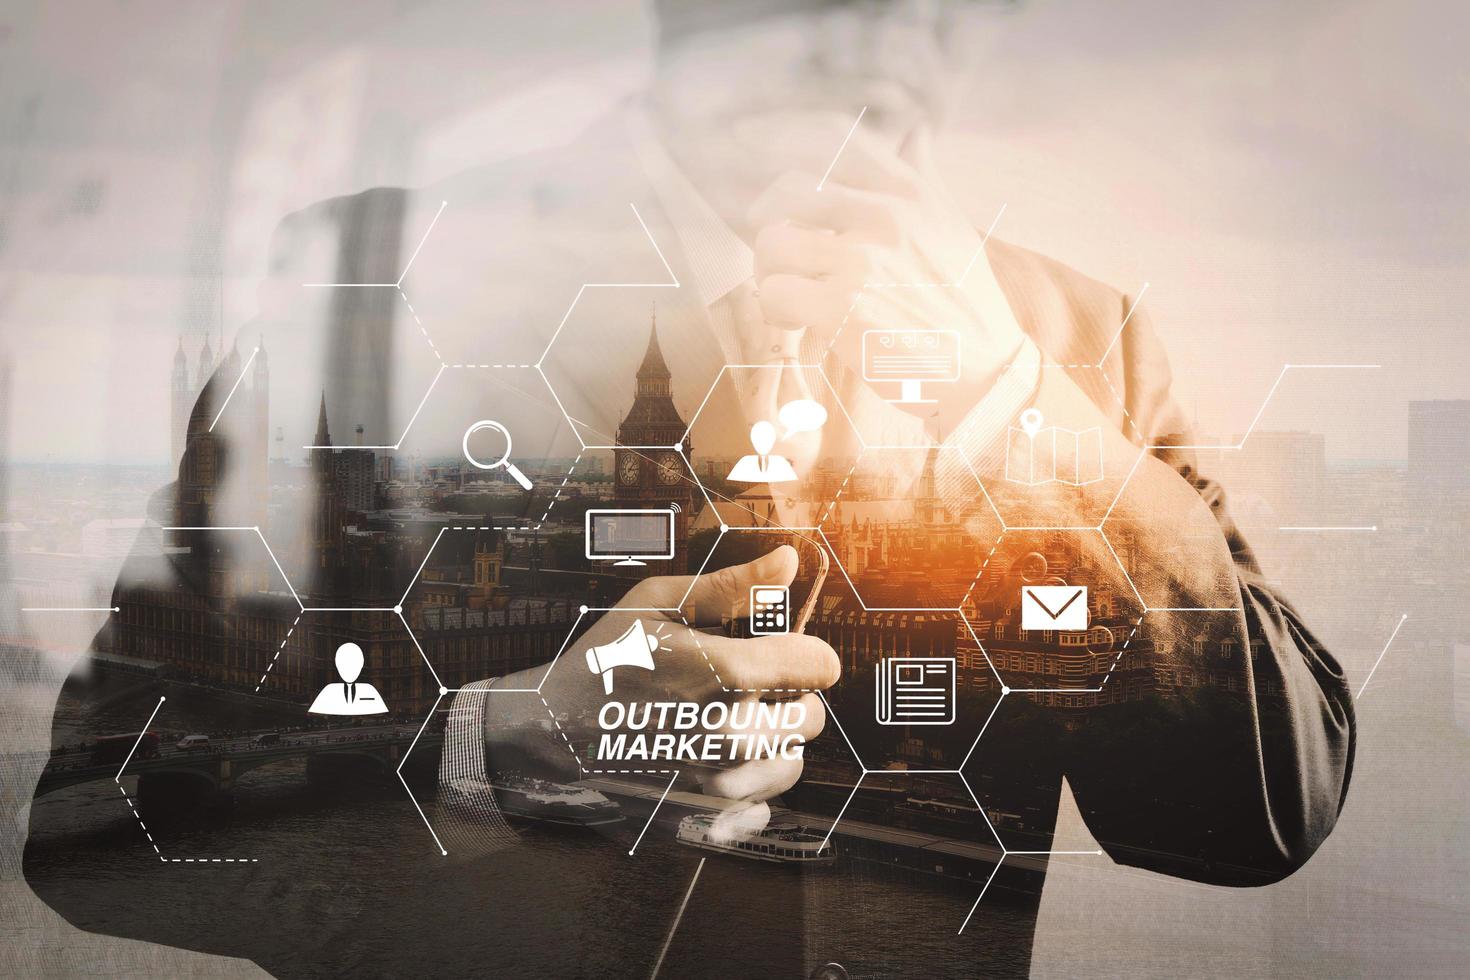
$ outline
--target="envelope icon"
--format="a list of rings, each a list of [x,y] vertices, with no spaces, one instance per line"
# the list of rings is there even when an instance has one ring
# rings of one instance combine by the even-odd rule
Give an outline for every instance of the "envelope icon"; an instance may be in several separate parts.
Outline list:
[[[1088,613],[1087,586],[1022,586],[1021,594],[1022,616],[1021,629],[1026,630],[1084,630],[1088,628]]]

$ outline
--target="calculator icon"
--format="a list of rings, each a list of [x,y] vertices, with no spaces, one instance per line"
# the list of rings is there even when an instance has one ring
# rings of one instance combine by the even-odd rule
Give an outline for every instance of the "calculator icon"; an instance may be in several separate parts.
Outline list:
[[[750,588],[750,625],[752,634],[760,635],[785,634],[789,632],[789,590],[786,586],[757,585]]]

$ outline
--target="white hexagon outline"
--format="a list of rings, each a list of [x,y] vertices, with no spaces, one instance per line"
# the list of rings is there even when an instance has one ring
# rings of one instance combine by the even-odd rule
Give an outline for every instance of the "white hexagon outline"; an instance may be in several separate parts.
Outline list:
[[[1086,363],[1066,364],[1042,361],[1040,369],[1067,369],[1096,370],[1106,383],[1109,391],[1122,410],[1128,425],[1133,431],[1139,451],[1103,516],[1096,525],[1060,526],[1043,526],[1006,525],[1008,530],[1085,530],[1093,527],[1101,531],[1122,497],[1143,459],[1157,450],[1203,450],[1242,451],[1287,374],[1290,370],[1357,370],[1382,368],[1380,364],[1360,363],[1284,363],[1260,404],[1242,436],[1237,442],[1228,444],[1176,443],[1149,443],[1132,417],[1104,365],[1104,361],[1121,336],[1149,285],[1145,281],[1101,358],[1096,364]],[[1175,611],[1226,611],[1218,607],[1179,608]]]
[[[849,480],[863,459],[869,452],[902,451],[914,452],[931,450],[955,453],[980,490],[982,496],[1000,524],[997,536],[958,603],[953,606],[923,607],[873,607],[868,605],[842,563],[825,532],[824,525],[848,481],[846,479],[824,513],[816,530],[831,553],[834,562],[865,612],[959,612],[978,582],[1007,528],[986,489],[960,447],[942,443],[932,445],[900,446],[864,446],[848,474]]]
[[[1144,616],[1146,616],[1150,609],[1143,601],[1141,596],[1138,592],[1136,586],[1132,581],[1126,570],[1118,559],[1115,551],[1112,546],[1110,541],[1107,537],[1104,526],[1111,515],[1113,510],[1116,506],[1136,469],[1140,464],[1144,454],[1153,449],[1160,448],[1241,448],[1246,440],[1249,436],[1260,416],[1264,411],[1266,404],[1274,393],[1276,388],[1284,377],[1287,371],[1294,367],[1376,367],[1376,365],[1296,365],[1288,364],[1284,366],[1276,381],[1276,382],[1268,393],[1262,404],[1245,435],[1238,444],[1232,447],[1165,447],[1148,445],[1139,432],[1136,425],[1127,411],[1126,406],[1118,396],[1116,390],[1106,372],[1103,368],[1103,362],[1115,344],[1130,320],[1143,294],[1147,289],[1149,284],[1146,281],[1140,291],[1134,298],[1133,306],[1129,309],[1118,330],[1110,341],[1110,342],[1099,361],[1096,365],[1084,365],[1087,367],[1095,368],[1107,383],[1110,390],[1123,408],[1125,416],[1128,418],[1129,424],[1133,427],[1134,431],[1139,437],[1139,451],[1138,455],[1135,459],[1133,465],[1120,485],[1119,489],[1110,503],[1109,506],[1101,519],[1095,527],[1078,527],[1074,528],[1066,527],[1040,527],[1028,528],[1020,526],[1012,527],[1006,524],[1004,516],[995,505],[993,500],[991,500],[990,496],[983,480],[980,479],[978,475],[974,473],[973,467],[969,464],[968,460],[964,460],[967,468],[969,468],[972,475],[976,480],[978,485],[981,489],[989,505],[1000,521],[1002,526],[995,545],[991,548],[991,554],[993,555],[995,548],[999,546],[999,541],[1004,538],[1005,533],[1009,530],[1096,530],[1102,538],[1116,562],[1118,562],[1120,568],[1123,572],[1126,581],[1128,581],[1130,588],[1138,600],[1143,611],[1140,615],[1138,621],[1135,625],[1128,639],[1120,649],[1119,655],[1115,660],[1113,666],[1114,668],[1121,659],[1122,654],[1126,649],[1129,642],[1131,642],[1132,636],[1136,633],[1139,626],[1142,622]],[[562,320],[548,342],[547,346],[536,363],[533,365],[542,377],[553,397],[559,409],[561,409],[563,416],[567,418],[569,425],[577,436],[578,440],[583,446],[584,450],[590,448],[607,448],[612,449],[621,448],[614,444],[607,446],[602,446],[594,447],[588,446],[582,438],[580,433],[563,406],[558,395],[556,394],[555,389],[546,375],[543,366],[543,362],[548,355],[563,326],[580,299],[582,294],[587,288],[608,287],[616,287],[621,286],[625,287],[632,286],[640,286],[644,288],[651,288],[668,287],[679,288],[679,283],[662,252],[659,248],[651,233],[644,222],[634,206],[630,202],[630,206],[634,211],[635,215],[643,229],[648,236],[650,241],[669,274],[672,281],[668,283],[631,284],[612,284],[586,283],[580,288],[577,294],[574,298]],[[977,807],[981,814],[988,828],[996,839],[998,845],[1001,849],[1001,856],[996,862],[993,868],[990,876],[987,880],[969,913],[959,928],[959,932],[963,932],[964,928],[968,923],[978,905],[983,898],[991,883],[998,872],[1002,863],[1004,863],[1006,858],[1013,854],[1037,853],[1035,852],[1031,852],[1009,851],[996,833],[993,826],[989,822],[988,816],[984,814],[983,808],[973,792],[973,790],[969,785],[962,772],[958,770],[953,770],[956,775],[958,775],[962,782],[970,793],[971,797],[975,800]],[[831,834],[842,815],[845,811],[847,805],[855,795],[857,790],[868,771],[865,765],[857,754],[851,743],[847,738],[845,731],[842,731],[840,720],[832,710],[830,704],[827,704],[828,714],[833,718],[834,722],[842,733],[844,740],[848,743],[850,751],[853,751],[855,758],[863,768],[863,772],[859,777],[858,781],[854,785],[853,789],[842,809],[834,820],[831,828],[829,828],[827,837],[830,839]],[[983,254],[985,245],[1004,211],[1006,210],[1004,204],[988,228],[975,254],[972,258],[969,264],[959,278],[955,283],[927,284],[928,285],[940,285],[957,286],[963,283],[965,276],[968,275],[969,269],[978,257]],[[442,373],[443,367],[442,362],[443,360],[437,349],[434,345],[432,340],[429,336],[427,331],[419,320],[415,311],[413,310],[412,305],[407,296],[401,289],[402,275],[397,282],[391,285],[398,289],[402,297],[409,308],[420,328],[426,340],[429,344],[431,349],[440,360],[441,364],[440,373]],[[570,639],[576,628],[587,611],[587,607],[582,607],[582,611],[580,612],[577,620],[573,624],[569,632],[568,638],[563,644],[556,657],[548,664],[547,673],[543,675],[541,681],[537,684],[536,692],[539,697],[539,691],[541,684],[543,684],[550,671],[559,659],[566,646],[570,643]],[[965,758],[965,762],[967,762],[974,749],[978,744],[979,740],[983,735],[995,713],[1004,699],[1012,691],[1002,683],[1001,695],[997,700],[995,705],[992,709],[991,715],[987,719],[980,732],[976,738]],[[905,285],[926,285],[924,284],[865,284],[855,293],[852,305],[849,309],[848,314],[844,316],[843,322],[839,326],[838,331],[834,334],[832,339],[829,343],[828,348],[830,351],[831,346],[835,341],[837,335],[845,325],[847,320],[850,316],[853,309],[855,309],[856,305],[865,289],[869,288],[869,286],[886,285],[902,286]],[[975,641],[978,647],[981,651],[993,673],[995,673],[995,667],[983,645],[975,634],[972,626],[963,613],[963,609],[957,607],[954,611],[958,613],[961,622],[964,622],[967,630]],[[834,400],[837,404],[847,419],[848,423],[853,429],[857,436],[860,447],[865,450],[869,447],[862,433],[853,423],[851,418],[841,400],[836,394],[835,390],[833,390]],[[703,496],[705,497],[707,505],[711,504],[711,502],[707,491],[699,480],[697,473],[689,464],[687,458],[685,460],[686,466],[688,466],[693,477]],[[424,398],[420,401],[419,410],[421,410],[429,395],[438,379],[438,374],[430,385],[429,392],[426,392]],[[417,256],[418,252],[423,246],[423,240],[421,240],[418,248],[410,259],[408,265],[405,269],[403,275],[406,275],[408,271],[408,267],[411,267],[413,261]],[[830,390],[832,390],[832,387],[820,365],[815,365],[817,370]],[[441,202],[441,205],[439,213],[437,213],[433,222],[431,222],[429,230],[425,234],[425,239],[426,239],[429,231],[432,231],[433,223],[436,222],[440,213],[442,213],[445,204]],[[716,540],[716,546],[719,541],[728,530],[727,526],[721,525],[721,534]],[[719,379],[727,368],[732,367],[732,365],[723,365],[722,366],[720,374],[715,380],[714,384],[718,383]],[[850,585],[852,585],[850,578],[845,570],[839,560],[838,564],[839,568],[843,571],[844,577],[848,579]],[[857,591],[855,586],[853,586],[854,594],[858,596],[860,602],[866,610],[868,608]],[[1102,851],[1095,851],[1091,852],[1040,852],[1043,853],[1091,853],[1100,854]],[[429,716],[425,718],[424,726],[426,726],[428,721],[428,717],[432,717],[433,710],[437,709],[438,701],[437,699],[434,708],[435,709],[431,709]],[[694,419],[692,419],[686,432],[684,438],[688,438],[689,432],[692,428],[694,424]],[[817,530],[827,544],[830,551],[830,543],[826,541],[826,537],[819,526]],[[403,782],[405,788],[409,793],[411,800],[413,797],[412,792],[408,787],[406,781]],[[396,606],[394,611],[398,613],[402,619],[401,605],[397,607]],[[441,685],[440,701],[447,692]],[[418,413],[416,410],[414,417],[410,419],[409,426],[410,428],[415,418],[416,420]],[[433,671],[432,664],[429,663],[426,657],[424,657],[425,662],[429,667],[432,673]],[[404,436],[400,437],[399,441],[400,445],[406,435],[407,435],[407,428],[406,426]],[[682,446],[673,447],[680,451],[681,458],[683,459]],[[947,610],[929,610],[904,610],[907,611],[949,611]],[[409,750],[405,754],[405,762],[413,747],[412,744]],[[661,447],[620,447],[623,448],[663,448]],[[705,397],[705,403],[711,395],[708,392]],[[1085,693],[1085,690],[1079,690],[1071,693]],[[983,564],[982,566],[982,571],[977,575],[976,582],[979,578],[979,574],[983,574]],[[696,410],[695,418],[696,420],[700,410]],[[825,705],[826,701],[825,695],[821,695]],[[1111,666],[1108,675],[1110,678],[1112,671],[1112,667]],[[1201,611],[1226,611],[1224,610],[1202,610]],[[412,638],[412,629],[407,629]],[[428,827],[432,835],[433,831],[432,826]],[[415,806],[418,807],[417,799],[414,799]],[[972,583],[970,592],[972,591],[975,583]],[[417,641],[415,636],[414,641],[416,646],[418,646]],[[555,720],[554,712],[552,713],[553,722]],[[399,774],[400,781],[402,781],[401,771]],[[670,789],[672,786],[673,780],[671,778],[670,785]],[[687,599],[688,592],[687,590],[684,599]],[[413,743],[417,744],[417,735]],[[421,816],[423,815],[422,809],[419,807]],[[675,771],[674,778],[677,778],[677,771]],[[398,449],[397,444],[391,448]],[[408,628],[407,625],[406,620],[404,620],[405,627]],[[420,649],[421,658],[423,654],[421,647]],[[700,408],[702,409],[704,404],[702,401]],[[258,527],[255,529],[258,535],[259,533]],[[773,530],[789,530],[791,529],[775,529]],[[437,843],[438,840],[437,835],[434,835]],[[897,448],[912,448],[910,447],[894,447]],[[651,611],[666,611],[664,610],[648,610]],[[711,391],[712,393],[714,385],[712,383]],[[968,598],[969,593],[967,590],[966,599]],[[421,725],[420,734],[422,733],[423,728]],[[623,610],[626,611],[640,611],[638,610]],[[550,712],[550,707],[547,705],[548,712]],[[741,367],[741,365],[733,365],[735,367]],[[920,770],[916,770],[913,772],[923,772]],[[941,772],[948,772],[948,770],[941,770]],[[400,771],[402,766],[401,762],[399,767]],[[349,284],[336,284],[339,285],[351,285]],[[964,458],[963,453],[961,453],[961,458]],[[999,676],[996,672],[997,679],[999,680]],[[426,825],[428,825],[427,819],[425,818]],[[988,555],[986,561],[988,563],[989,557]],[[300,601],[298,597],[298,605],[300,605]],[[1228,611],[1234,611],[1233,607]],[[873,447],[876,448],[887,448],[885,447]],[[264,539],[262,535],[262,541],[264,544]],[[680,605],[684,604],[682,599]],[[724,687],[723,682],[721,682],[721,686]],[[379,285],[389,285],[387,284],[376,284]],[[1106,684],[1106,677],[1103,683]],[[410,585],[410,590],[412,587],[412,582]],[[706,558],[706,563],[707,565],[708,558]],[[856,128],[856,122],[853,127]],[[766,366],[757,366],[761,368]],[[267,543],[267,548],[269,551],[269,547]],[[274,556],[272,553],[272,557],[274,561]],[[963,761],[961,767],[965,764]],[[667,795],[667,789],[664,794]],[[692,580],[691,581],[691,590],[692,588]],[[279,569],[279,565],[277,562],[277,566]],[[696,578],[699,573],[696,573]],[[841,152],[839,147],[839,154]],[[834,166],[835,164],[835,157],[834,159]],[[681,438],[681,445],[683,440]],[[288,581],[288,588],[289,586],[289,579]],[[294,595],[294,589],[292,589],[293,593]],[[634,846],[636,849],[636,842]],[[543,704],[545,703],[543,698]],[[632,851],[629,852],[631,855]],[[854,467],[856,466],[856,461]],[[440,533],[442,534],[442,529]],[[579,762],[580,767],[580,759]]]
[[[1082,530],[1098,528],[1105,522],[1121,497],[1123,491],[1144,456],[1152,449],[1161,447],[1145,445],[1143,436],[1113,384],[1100,364],[1062,364],[1045,360],[1038,366],[1040,370],[1057,369],[1075,369],[1096,370],[1106,383],[1108,390],[1121,409],[1128,426],[1132,429],[1137,440],[1129,439],[1124,432],[1124,437],[1137,451],[1132,463],[1119,485],[1103,515],[1095,525],[1050,525],[1010,524],[1003,513],[990,496],[984,480],[971,466],[971,471],[985,490],[985,496],[1006,530]],[[962,450],[960,446],[951,444],[946,440],[945,445],[952,445],[956,450]],[[961,458],[966,458],[965,453],[961,451]]]
[[[462,688],[447,688],[440,680],[431,662],[425,654],[403,612],[401,602],[390,610],[373,610],[394,612],[398,615],[424,662],[439,684],[438,696],[427,712],[418,732],[395,770],[399,780],[443,856],[447,856],[448,852],[401,772],[430,721],[446,696],[466,690]],[[534,688],[473,688],[486,696],[497,694],[535,694],[546,708],[559,732],[561,727],[550,707],[540,693],[540,689],[570,643],[577,627],[590,610],[585,605],[580,607],[578,615],[569,628],[567,635]],[[565,735],[561,733],[576,760],[576,755]],[[405,599],[417,580],[418,575],[405,593]],[[579,771],[586,772],[577,758]]]
[[[765,364],[723,364],[687,424],[678,444],[673,447],[683,456],[683,443],[691,439],[694,426],[727,372],[731,370],[794,370],[815,369],[853,433],[858,438],[859,454],[854,460],[854,468],[866,447],[861,437],[827,376],[819,365],[769,363]],[[713,512],[713,500],[687,457],[685,461],[706,502]],[[795,527],[771,525],[778,530],[819,530],[813,527]],[[632,447],[615,445],[608,447],[590,447],[597,448],[627,449],[650,448],[662,449],[666,447]],[[721,523],[721,535],[731,528]]]
[[[166,695],[160,695],[159,699],[114,778],[114,782],[118,787],[130,810],[161,863],[236,864],[259,863],[259,858],[191,858],[165,857],[152,834],[148,829],[131,796],[121,782],[123,775],[143,737],[147,733],[162,706],[167,700]]]
[[[1014,532],[1027,533],[1064,531],[1070,533],[1090,532],[1097,533],[1122,573],[1138,604],[1139,614],[1113,661],[1102,683],[1097,688],[1070,688],[1062,689],[1040,688],[1010,688],[997,669],[986,647],[961,607],[959,615],[1000,687],[1003,697],[1012,693],[1039,693],[1072,694],[1100,693],[1135,637],[1145,617],[1151,610],[1144,601],[1101,526],[1066,528],[1049,527],[1035,528],[1007,528],[1002,531],[986,560],[986,567],[1006,534]]]
[[[440,205],[398,278],[393,283],[342,283],[308,282],[300,284],[304,288],[385,288],[394,290],[403,301],[429,349],[439,363],[439,368],[397,441],[393,444],[355,447],[350,448],[381,449],[398,450],[424,406],[447,365],[408,297],[402,285],[447,205],[448,201],[441,201]],[[349,448],[340,446],[305,445],[304,449]]]
[[[913,775],[955,775],[965,787],[1000,851],[991,872],[972,906],[957,930],[957,934],[962,934],[1002,865],[1012,856],[1066,855],[1084,855],[1099,856],[1103,854],[1102,849],[1084,850],[1049,850],[1045,851],[1013,850],[1008,847],[995,829],[963,771],[1008,694],[1021,692],[1002,687],[1002,691],[958,768],[941,769],[875,770],[867,766],[846,734],[837,715],[823,693],[818,693],[827,709],[827,714],[834,722],[862,771],[824,836],[823,845],[828,843],[865,778],[870,774],[880,772],[886,776]]]
[[[251,532],[259,539],[298,607],[300,613],[308,610],[284,571],[262,531],[259,525],[237,526],[183,526],[170,525],[158,527],[159,532],[177,531]]]
[[[594,447],[588,446],[582,438],[580,433],[563,406],[556,392],[554,387],[545,373],[543,365],[546,358],[549,354],[555,341],[559,335],[562,327],[570,316],[572,311],[576,306],[584,292],[589,288],[627,286],[641,285],[647,288],[657,288],[664,287],[681,288],[677,279],[657,243],[648,229],[646,224],[638,213],[636,207],[630,203],[630,206],[654,248],[669,274],[671,283],[642,284],[612,284],[584,283],[572,301],[558,326],[551,337],[541,355],[533,366],[541,375],[558,407],[566,418],[570,427],[582,445],[584,450],[591,448],[610,448],[614,449],[618,448],[616,444],[605,447]],[[1001,856],[996,862],[989,877],[982,888],[975,902],[959,928],[958,932],[962,933],[985,895],[1004,861],[1013,854],[1023,854],[1028,852],[1012,852],[1007,849],[990,823],[987,815],[985,815],[983,807],[962,773],[956,770],[956,775],[958,775],[962,783],[970,793],[971,797],[975,800],[977,808],[980,812],[988,828],[996,839],[998,845],[1001,849]],[[1123,407],[1125,416],[1133,427],[1136,434],[1138,433],[1137,426],[1133,422],[1131,416],[1127,411],[1126,406],[1118,396],[1116,390],[1106,372],[1103,368],[1103,363],[1124,330],[1131,319],[1132,315],[1143,295],[1147,291],[1149,284],[1145,282],[1142,288],[1134,298],[1133,304],[1127,313],[1118,330],[1110,341],[1102,356],[1095,366],[1089,365],[1096,368],[1107,383],[1114,396]],[[1103,539],[1116,561],[1118,561],[1116,553],[1106,535],[1104,527],[1113,510],[1125,489],[1133,474],[1136,470],[1142,459],[1144,454],[1153,449],[1165,447],[1152,446],[1147,444],[1139,433],[1139,454],[1123,481],[1101,520],[1098,523],[1095,528]],[[960,286],[969,272],[970,268],[979,257],[984,254],[984,248],[1005,210],[1007,206],[1003,205],[987,229],[975,253],[964,271],[954,283],[926,284],[928,285],[951,286]],[[1249,428],[1239,444],[1233,447],[1218,447],[1221,448],[1241,448],[1253,429],[1261,414],[1264,410],[1266,404],[1274,393],[1276,388],[1284,377],[1287,371],[1294,366],[1307,367],[1353,367],[1370,366],[1368,365],[1295,365],[1287,364],[1283,368],[1276,382],[1268,393]],[[970,469],[972,474],[975,478],[992,510],[1001,521],[1002,528],[995,545],[991,549],[992,556],[995,549],[999,545],[999,541],[1003,538],[1006,531],[1010,529],[1006,523],[1003,515],[999,512],[989,494],[984,482],[974,473],[973,466],[971,468],[967,459],[966,464]],[[847,801],[829,829],[827,837],[829,840],[833,830],[840,819],[846,808],[848,803],[850,803],[868,770],[857,755],[856,751],[852,747],[849,739],[848,744],[850,750],[854,752],[854,757],[864,769],[863,773],[859,777],[852,790]],[[965,617],[962,609],[955,609],[959,614],[960,621],[966,623],[966,628],[975,640],[978,647],[981,651],[992,671],[995,672],[994,664],[991,661],[988,652],[975,634],[973,628]],[[421,240],[418,248],[410,259],[408,265],[404,270],[397,283],[393,284],[395,288],[399,288],[400,293],[408,306],[417,323],[418,321],[417,313],[413,311],[412,305],[408,300],[407,295],[403,293],[400,287],[403,278],[407,273],[417,255],[419,250],[423,247],[423,240]],[[832,345],[835,341],[838,333],[842,330],[861,296],[864,289],[876,284],[865,284],[855,294],[852,304],[839,327],[837,332],[835,332],[831,341],[829,341],[828,350],[830,350]],[[995,712],[1008,694],[1009,690],[1002,684],[1001,696],[997,700],[996,704],[981,731],[970,749],[970,753],[973,753],[975,746],[978,745],[979,739],[988,727],[990,719],[994,717]],[[860,446],[864,449],[868,448],[862,433],[853,423],[845,407],[842,403],[840,397],[836,397],[836,394],[834,390],[834,399],[841,409],[849,424],[857,435]],[[1150,611],[1146,603],[1144,603],[1135,586],[1128,574],[1126,569],[1122,569],[1126,580],[1143,608],[1143,612],[1140,615],[1138,623],[1134,628],[1133,633],[1136,634],[1138,627],[1142,622],[1143,617]],[[560,657],[566,646],[570,641],[571,633],[575,632],[576,626],[587,611],[585,606],[579,615],[578,619],[574,623],[567,640],[563,645],[557,656],[548,666],[547,674]],[[420,321],[419,326],[426,340],[435,354],[440,359],[441,363],[440,373],[443,372],[442,359],[424,327]],[[399,777],[410,797],[419,811],[422,818],[423,814],[422,808],[418,806],[417,800],[413,798],[413,794],[407,783],[403,779],[401,773],[402,762],[400,762],[399,771]],[[711,504],[708,493],[699,480],[696,473],[690,465],[690,471],[696,481],[696,485],[700,488],[701,494],[705,497],[707,505]],[[440,699],[436,701],[434,708],[432,708],[429,714],[420,730],[421,735],[423,729],[427,724],[429,719],[437,708],[439,702],[446,693],[441,684],[441,690]],[[432,230],[434,222],[437,222],[439,214],[442,213],[445,203],[441,202],[440,210],[435,217],[424,237],[427,238],[428,233]],[[828,712],[841,731],[840,721],[831,709],[830,704],[827,704]],[[819,365],[818,364],[817,370],[830,389],[832,386]],[[424,822],[434,836],[437,844],[438,840],[437,834],[434,834],[433,828],[429,824],[425,816]],[[416,745],[418,738],[416,735],[414,742],[405,754],[404,762],[412,751],[413,745]],[[1088,853],[1101,854],[1101,850],[1091,852],[1044,852],[1047,853]],[[420,401],[419,409],[422,409],[423,404],[427,399],[429,392],[426,392],[424,399]],[[1068,528],[1036,528],[1040,530],[1063,530]],[[671,779],[668,788],[672,788],[673,782],[677,777],[677,771]],[[539,691],[540,683],[543,683],[547,675],[544,674],[541,681],[537,687],[537,692],[539,697]],[[845,569],[843,569],[839,560],[838,565],[843,572],[844,577],[848,577]],[[862,602],[861,597],[854,586],[854,594],[858,596],[860,604]],[[727,530],[722,524],[720,538]],[[1213,447],[1172,447],[1175,448],[1215,448]],[[399,444],[407,434],[407,428],[406,427],[404,435],[400,437]],[[723,376],[724,369],[730,365],[722,365],[721,374]],[[924,285],[922,284],[888,284],[891,285]],[[434,384],[435,383],[431,382],[429,391],[432,391]],[[845,731],[842,732],[844,740],[847,740]],[[401,605],[396,610],[401,615]],[[969,760],[969,753],[967,753],[965,762]],[[839,146],[838,155],[839,157],[842,149]],[[837,159],[834,156],[833,165],[834,167]],[[690,427],[692,430],[693,422],[691,419]],[[709,395],[707,392],[705,400],[708,400]],[[555,720],[554,712],[552,713],[553,722]],[[861,119],[861,112],[858,118],[859,123]],[[685,438],[689,437],[686,429]],[[822,695],[824,703],[826,702],[825,696]],[[438,374],[433,381],[437,382]],[[1118,660],[1121,660],[1121,649]],[[856,121],[853,128],[856,129],[857,123]],[[411,427],[413,419],[411,419],[409,425]],[[719,538],[716,538],[716,545],[718,544]],[[644,447],[647,448],[662,448],[660,447]],[[971,591],[973,590],[974,584],[972,582]],[[414,641],[417,647],[417,641],[415,637]],[[666,789],[664,795],[667,795],[668,789]],[[444,852],[441,843],[441,852],[448,853]],[[1122,568],[1121,562],[1119,561],[1119,567]],[[550,712],[550,708],[547,704],[548,712]],[[417,414],[417,410],[414,417],[416,420]],[[682,449],[679,450],[682,458]],[[1020,530],[1023,528],[1017,527],[1016,530]],[[1108,675],[1111,676],[1111,667]],[[685,459],[687,466],[689,460]],[[427,658],[425,658],[426,665],[428,663]],[[817,533],[821,533],[820,527]],[[989,557],[988,555],[986,561],[988,563]],[[1130,634],[1130,642],[1133,634]],[[1116,666],[1117,660],[1115,660],[1114,666]],[[638,448],[636,447],[624,447],[627,448]],[[826,536],[823,534],[824,542]],[[271,558],[275,559],[273,553]],[[849,583],[851,586],[851,581],[849,577]],[[298,599],[298,605],[300,605],[299,597]],[[410,634],[412,637],[412,632],[410,628]],[[430,664],[430,668],[432,672],[432,665]],[[718,383],[718,376],[715,383]],[[695,414],[697,419],[698,411]],[[687,600],[687,590],[685,597]],[[864,602],[864,607],[866,610],[866,605]],[[420,648],[421,657],[423,655]],[[703,403],[701,403],[701,408],[703,407]],[[969,593],[967,591],[966,599]],[[636,842],[633,847],[636,848]],[[830,551],[830,544],[828,544],[829,549]],[[396,445],[392,448],[396,449]],[[979,577],[978,573],[976,581]],[[997,680],[999,676],[997,672]],[[650,816],[650,824],[652,817]],[[639,839],[641,841],[641,833]],[[829,173],[831,168],[829,166]],[[713,384],[711,389],[713,391]],[[963,459],[963,452],[961,456]],[[680,604],[682,606],[682,599]],[[407,625],[405,620],[405,627]],[[1127,644],[1125,643],[1125,650]],[[630,849],[630,856],[632,852]]]
[[[641,288],[660,289],[664,288],[681,289],[682,285],[634,203],[629,202],[629,206],[669,276],[669,282],[608,283],[598,282],[585,282],[580,286],[537,360],[531,365],[505,365],[510,366],[532,367],[540,373],[569,426],[584,450],[599,449],[634,448],[619,446],[615,443],[607,445],[590,445],[583,440],[576,421],[567,412],[544,369],[544,365],[570,316],[588,289],[608,289]]]

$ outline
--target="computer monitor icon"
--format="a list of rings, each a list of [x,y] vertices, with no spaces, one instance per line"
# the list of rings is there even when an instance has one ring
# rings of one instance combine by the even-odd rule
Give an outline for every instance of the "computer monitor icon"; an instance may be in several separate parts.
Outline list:
[[[922,398],[922,382],[955,382],[960,376],[961,355],[958,331],[921,329],[873,329],[865,331],[862,337],[863,379],[870,382],[897,382],[900,386],[900,397],[888,401],[899,404],[933,403],[934,399]]]
[[[585,555],[590,560],[613,560],[617,566],[641,566],[648,560],[672,559],[675,551],[675,508],[661,509],[588,509],[585,518]]]

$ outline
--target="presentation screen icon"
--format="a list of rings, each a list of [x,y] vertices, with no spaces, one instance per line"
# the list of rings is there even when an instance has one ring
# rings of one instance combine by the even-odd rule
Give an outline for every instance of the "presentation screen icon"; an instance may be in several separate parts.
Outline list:
[[[776,635],[789,633],[789,588],[785,586],[767,585],[756,585],[751,587],[749,596],[751,633],[755,635]]]
[[[876,674],[876,721],[884,725],[949,725],[955,721],[956,684],[956,658],[893,657],[879,660]]]
[[[1084,586],[1054,586],[1028,585],[1021,588],[1022,621],[1021,628],[1025,630],[1086,630],[1088,626],[1088,589]]]
[[[585,516],[585,556],[590,560],[613,560],[617,566],[636,566],[645,564],[647,560],[664,560],[673,558],[675,551],[675,509],[589,509]]]
[[[923,398],[921,385],[925,382],[953,382],[959,380],[961,363],[959,331],[919,329],[872,329],[864,332],[862,338],[862,359],[864,381],[898,383],[900,387],[900,397],[888,401],[898,404],[932,403],[934,399]]]

